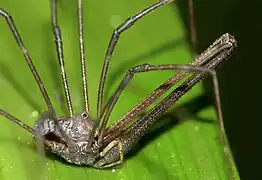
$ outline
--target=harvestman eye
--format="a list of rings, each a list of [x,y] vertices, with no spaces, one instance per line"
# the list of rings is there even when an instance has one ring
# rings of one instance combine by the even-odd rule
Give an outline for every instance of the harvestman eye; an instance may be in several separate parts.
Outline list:
[[[82,113],[82,115],[84,118],[88,117],[87,113]]]
[[[109,101],[104,104],[103,100],[104,88],[110,61],[120,36],[137,22],[154,11],[174,1],[172,0],[161,0],[151,5],[130,17],[114,30],[105,55],[99,86],[97,104],[97,118],[91,117],[89,107],[85,58],[83,31],[82,1],[78,0],[78,25],[81,68],[84,105],[83,112],[79,114],[74,114],[71,98],[67,81],[67,77],[64,65],[64,60],[62,38],[60,28],[57,21],[57,4],[56,0],[52,0],[52,28],[55,40],[57,56],[59,61],[61,74],[68,111],[68,116],[57,116],[44,85],[33,63],[29,54],[24,45],[12,18],[5,10],[0,9],[0,15],[5,18],[10,29],[19,47],[20,48],[40,90],[47,106],[47,116],[39,120],[33,128],[24,123],[4,110],[0,108],[0,114],[25,129],[35,137],[39,137],[43,138],[45,149],[63,158],[70,163],[89,166],[100,169],[114,166],[122,163],[126,154],[130,151],[164,112],[168,109],[197,83],[209,75],[213,78],[213,82],[218,116],[223,144],[227,146],[227,139],[224,131],[223,118],[221,108],[218,82],[215,69],[230,57],[237,45],[234,37],[228,34],[224,34],[216,40],[190,64],[186,65],[166,64],[153,65],[149,64],[141,64],[130,68]],[[123,91],[127,85],[137,73],[144,73],[149,71],[179,71],[160,86],[147,97],[127,112],[125,116],[109,127],[107,127],[107,123],[113,109]],[[144,116],[137,117],[143,112],[153,103],[157,100],[168,90],[178,83],[181,84],[148,111]],[[229,154],[225,150],[225,156],[229,158]]]

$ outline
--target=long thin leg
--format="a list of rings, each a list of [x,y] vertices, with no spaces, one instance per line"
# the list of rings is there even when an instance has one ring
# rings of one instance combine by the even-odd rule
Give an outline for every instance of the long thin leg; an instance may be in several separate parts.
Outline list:
[[[52,21],[53,33],[55,38],[56,50],[60,66],[61,70],[61,75],[63,83],[64,91],[66,99],[68,109],[70,117],[73,115],[73,108],[72,106],[70,94],[68,85],[67,78],[65,70],[64,61],[63,46],[61,34],[60,28],[57,22],[57,2],[56,0],[52,0]]]
[[[86,69],[85,57],[84,48],[84,44],[83,21],[83,11],[82,6],[83,8],[83,2],[82,0],[78,0],[78,23],[79,39],[80,57],[81,64],[82,80],[83,90],[84,102],[85,112],[90,116],[89,108],[88,97],[88,91]]]
[[[112,132],[114,132],[118,129],[122,129],[133,120],[137,117],[139,113],[143,111],[151,104],[159,98],[169,89],[181,79],[183,79],[189,73],[186,71],[181,71],[180,73],[176,74],[163,83],[154,91],[147,97],[134,107],[123,117],[111,127],[110,127],[106,130],[104,135],[106,136]],[[230,50],[235,41],[233,37],[228,34],[224,34],[218,39],[194,60],[191,64],[192,65],[202,66],[206,63],[213,59],[213,58]]]
[[[99,87],[98,94],[97,113],[97,117],[100,117],[103,103],[103,99],[104,87],[107,73],[112,54],[118,41],[121,34],[128,29],[132,27],[137,20],[141,19],[155,10],[165,5],[170,3],[175,0],[159,0],[158,2],[152,5],[141,11],[133,16],[130,17],[123,23],[117,28],[114,30],[105,55],[104,62],[101,74]]]
[[[219,86],[216,74],[215,75],[215,71],[211,72],[209,72],[213,77],[213,85],[215,90],[214,90],[216,101],[216,105],[218,116],[219,121],[220,125],[221,135],[220,137],[222,138],[221,140],[222,142],[225,146],[228,145],[226,134],[224,126],[224,122],[222,114],[222,109],[220,99],[219,90]],[[196,31],[195,14],[193,4],[193,0],[188,0],[189,18],[190,37],[193,48],[193,52],[197,55],[197,35]],[[226,157],[226,161],[230,159],[230,155],[225,149],[224,152]],[[230,165],[230,162],[227,162],[228,165]],[[233,174],[231,167],[231,173]]]
[[[38,143],[37,144],[37,148],[40,153],[42,154],[46,153],[44,151],[44,146],[46,143],[46,142],[42,136],[32,128],[26,124],[22,122],[22,121],[10,114],[6,111],[0,108],[0,115],[2,115],[8,119],[13,122],[27,131],[31,134],[32,134],[35,139],[36,139]]]
[[[30,69],[41,92],[46,104],[48,108],[48,112],[51,118],[52,119],[53,119],[56,125],[57,125],[60,132],[63,136],[70,147],[73,147],[71,142],[69,138],[65,134],[62,130],[58,123],[57,117],[54,109],[50,99],[42,81],[35,67],[27,50],[25,47],[16,27],[10,14],[7,13],[7,12],[0,8],[0,15],[4,17],[5,18],[10,29],[17,43],[17,44],[21,50]],[[9,117],[10,114],[9,114],[4,111],[2,111],[3,115],[6,117],[10,120],[11,120],[12,116]]]
[[[52,6],[51,4],[52,10],[52,24],[56,47],[58,59],[60,64],[61,70],[61,74],[64,87],[65,94],[67,101],[67,105],[70,116],[70,118],[73,114],[73,111],[70,94],[69,91],[66,74],[64,66],[63,47],[62,39],[61,34],[60,27],[58,26],[57,19],[57,2],[56,0],[52,0]],[[54,120],[55,124],[58,128],[61,134],[65,139],[67,144],[70,149],[74,149],[74,147],[70,139],[69,138],[62,129],[58,122],[56,115]]]
[[[193,4],[193,0],[188,0],[189,17],[189,23],[190,33],[190,37],[193,49],[193,52],[195,56],[197,52],[196,53],[197,49],[197,38],[196,29],[195,18],[195,14]]]
[[[31,133],[34,137],[36,133],[33,128],[32,128],[26,124],[22,122],[22,121],[8,113],[8,112],[0,108],[0,115],[2,115],[8,119],[24,129],[30,133]]]
[[[25,58],[26,62],[32,73],[39,88],[41,92],[47,106],[50,113],[55,114],[55,111],[52,104],[47,92],[43,83],[35,67],[27,50],[24,45],[20,35],[15,25],[11,16],[7,12],[0,8],[0,15],[4,17],[5,18],[10,29],[17,43]]]
[[[174,90],[159,103],[141,118],[131,126],[123,133],[125,134],[122,139],[127,138],[131,140],[130,141],[129,146],[132,142],[133,145],[141,136],[142,138],[143,134],[147,132],[147,128],[154,123],[159,116],[160,116],[171,106],[185,94],[197,83],[203,79],[207,74],[205,73],[208,73],[212,75],[215,86],[214,88],[216,93],[218,87],[217,82],[216,72],[209,68],[217,68],[215,67],[221,63],[222,62],[213,64],[215,63],[208,64],[208,66],[204,67],[185,66],[180,69],[191,71],[198,71],[199,73],[194,74],[185,81]],[[126,137],[127,133],[129,136]],[[130,135],[132,136],[134,137],[130,137]],[[132,146],[131,144],[130,149]],[[141,129],[138,128],[140,127]]]
[[[116,103],[123,91],[127,85],[131,80],[136,73],[140,73],[152,71],[175,70],[182,70],[192,72],[199,72],[201,69],[199,67],[191,65],[185,65],[167,64],[159,65],[141,64],[143,65],[138,65],[132,68],[130,68],[120,84],[112,97],[109,101],[105,108],[106,108],[105,114],[103,118],[101,127],[100,128],[100,132],[98,140],[100,143],[103,137],[105,128],[111,113]]]

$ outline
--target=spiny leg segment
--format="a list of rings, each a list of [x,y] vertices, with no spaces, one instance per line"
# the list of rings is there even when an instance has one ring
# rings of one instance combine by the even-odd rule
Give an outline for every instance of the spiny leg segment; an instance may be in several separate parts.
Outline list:
[[[118,129],[124,129],[124,127],[130,123],[135,119],[136,119],[140,112],[144,111],[145,109],[158,99],[168,90],[181,80],[187,76],[189,72],[187,71],[182,71],[178,73],[169,78],[168,80],[163,83],[155,90],[148,96],[139,103],[129,111],[128,111],[126,115],[113,125],[107,129],[105,130],[105,134],[103,135],[107,137],[107,136]],[[227,44],[220,44],[219,41],[215,41],[211,46],[198,56],[195,59],[191,64],[191,65],[196,66],[202,66],[210,59],[214,56],[215,56],[222,51],[227,48]],[[110,137],[109,139],[113,138],[114,137]]]
[[[134,124],[125,130],[123,130],[122,135],[119,136],[120,141],[123,143],[123,152],[127,153],[147,131],[150,126],[155,122],[160,115],[161,115],[181,97],[188,91],[198,82],[204,78],[207,74],[207,73],[212,75],[214,88],[218,119],[219,121],[221,137],[222,144],[227,148],[227,140],[224,128],[221,106],[219,91],[219,86],[217,78],[216,73],[213,69],[215,68],[224,61],[229,58],[233,51],[236,46],[236,40],[231,36],[225,33],[218,41],[220,40],[221,46],[215,46],[218,50],[214,48],[213,51],[209,51],[210,54],[214,54],[208,59],[206,59],[206,66],[178,65],[145,65],[137,66],[142,72],[145,70],[169,70],[171,69],[176,70],[180,70],[192,72],[197,72],[188,79],[177,88],[169,95],[165,98]],[[121,155],[121,151],[116,155],[116,149],[112,148],[107,155],[95,165],[100,166],[105,163],[108,167],[113,161],[113,163],[118,159],[118,154]],[[119,97],[121,92],[119,89],[123,89],[129,81],[124,78],[124,79],[118,88],[118,92],[114,94],[118,94],[115,100]],[[227,162],[228,167],[230,170],[231,177],[233,177],[232,167],[230,163],[231,162]],[[225,156],[227,161],[230,159],[228,151],[224,151]],[[114,134],[113,132],[110,136]]]

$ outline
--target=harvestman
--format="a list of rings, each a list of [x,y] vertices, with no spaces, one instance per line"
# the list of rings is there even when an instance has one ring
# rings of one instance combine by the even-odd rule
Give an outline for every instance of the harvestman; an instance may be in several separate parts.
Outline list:
[[[21,50],[30,69],[42,94],[48,109],[47,116],[37,121],[36,125],[32,128],[25,124],[21,121],[4,110],[0,109],[0,114],[23,128],[33,135],[37,139],[42,139],[46,150],[56,154],[69,162],[74,164],[91,166],[95,168],[106,168],[122,163],[125,154],[129,152],[130,150],[148,130],[151,126],[161,115],[198,82],[209,74],[212,75],[213,79],[217,109],[223,143],[226,144],[226,140],[221,109],[218,83],[215,68],[230,57],[236,46],[236,42],[233,36],[225,34],[216,40],[210,47],[197,57],[194,62],[189,65],[181,65],[167,64],[159,65],[141,64],[129,69],[124,78],[111,98],[105,105],[103,102],[103,96],[104,88],[107,72],[112,55],[119,38],[121,34],[132,26],[135,22],[159,8],[174,1],[172,0],[162,0],[150,6],[129,18],[114,30],[106,52],[99,85],[97,109],[97,120],[90,117],[88,98],[88,93],[85,62],[83,31],[82,0],[78,0],[78,20],[79,40],[83,86],[84,104],[84,111],[79,114],[74,114],[71,102],[69,90],[64,64],[62,39],[60,29],[57,22],[57,13],[56,0],[52,0],[52,24],[58,59],[60,63],[61,73],[69,116],[57,116],[43,83],[26,49],[11,17],[5,10],[0,9],[0,15],[6,19],[8,25],[11,30],[18,45]],[[118,99],[128,83],[136,73],[152,71],[162,71],[165,70],[180,70],[180,72],[174,75],[133,108],[123,117],[114,124],[107,128],[106,126],[111,113]],[[144,115],[136,121],[134,121],[143,111],[169,89],[179,82],[185,79],[182,83],[160,102]],[[191,77],[186,77],[191,73]],[[225,150],[226,157],[228,155]]]

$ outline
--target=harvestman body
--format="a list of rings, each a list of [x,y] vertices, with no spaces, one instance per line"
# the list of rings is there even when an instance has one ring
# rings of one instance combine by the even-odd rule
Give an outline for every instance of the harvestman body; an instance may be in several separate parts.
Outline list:
[[[47,113],[41,119],[37,121],[36,125],[32,128],[22,122],[4,110],[0,109],[0,114],[27,130],[37,139],[42,139],[46,150],[56,154],[69,162],[74,164],[91,166],[95,168],[107,168],[122,163],[124,155],[130,151],[130,150],[148,130],[153,123],[170,107],[181,97],[208,74],[212,74],[215,91],[216,102],[223,141],[226,145],[226,138],[224,130],[217,79],[215,71],[213,69],[230,57],[236,46],[236,42],[233,36],[225,34],[220,37],[190,65],[178,65],[170,64],[158,65],[142,64],[129,69],[126,75],[109,101],[104,105],[102,101],[103,97],[104,85],[110,60],[121,33],[128,29],[138,20],[157,9],[173,1],[173,0],[161,0],[129,18],[114,31],[106,53],[99,87],[97,108],[98,112],[96,120],[90,117],[88,101],[83,35],[82,1],[78,0],[78,6],[79,40],[83,86],[84,103],[85,109],[83,113],[74,116],[64,65],[62,39],[60,29],[57,22],[57,15],[56,0],[52,0],[52,22],[56,45],[58,58],[60,62],[61,72],[69,114],[69,116],[57,116],[51,102],[46,90],[26,49],[11,17],[6,11],[0,8],[0,15],[6,18],[8,24],[16,40],[37,83],[47,105],[48,109]],[[131,110],[121,119],[106,129],[106,125],[115,104],[128,83],[136,73],[151,71],[159,71],[162,70],[181,70],[165,82]],[[147,113],[134,123],[133,120],[150,105],[175,84],[187,77],[190,71],[191,76],[182,82],[180,86],[174,90]]]

